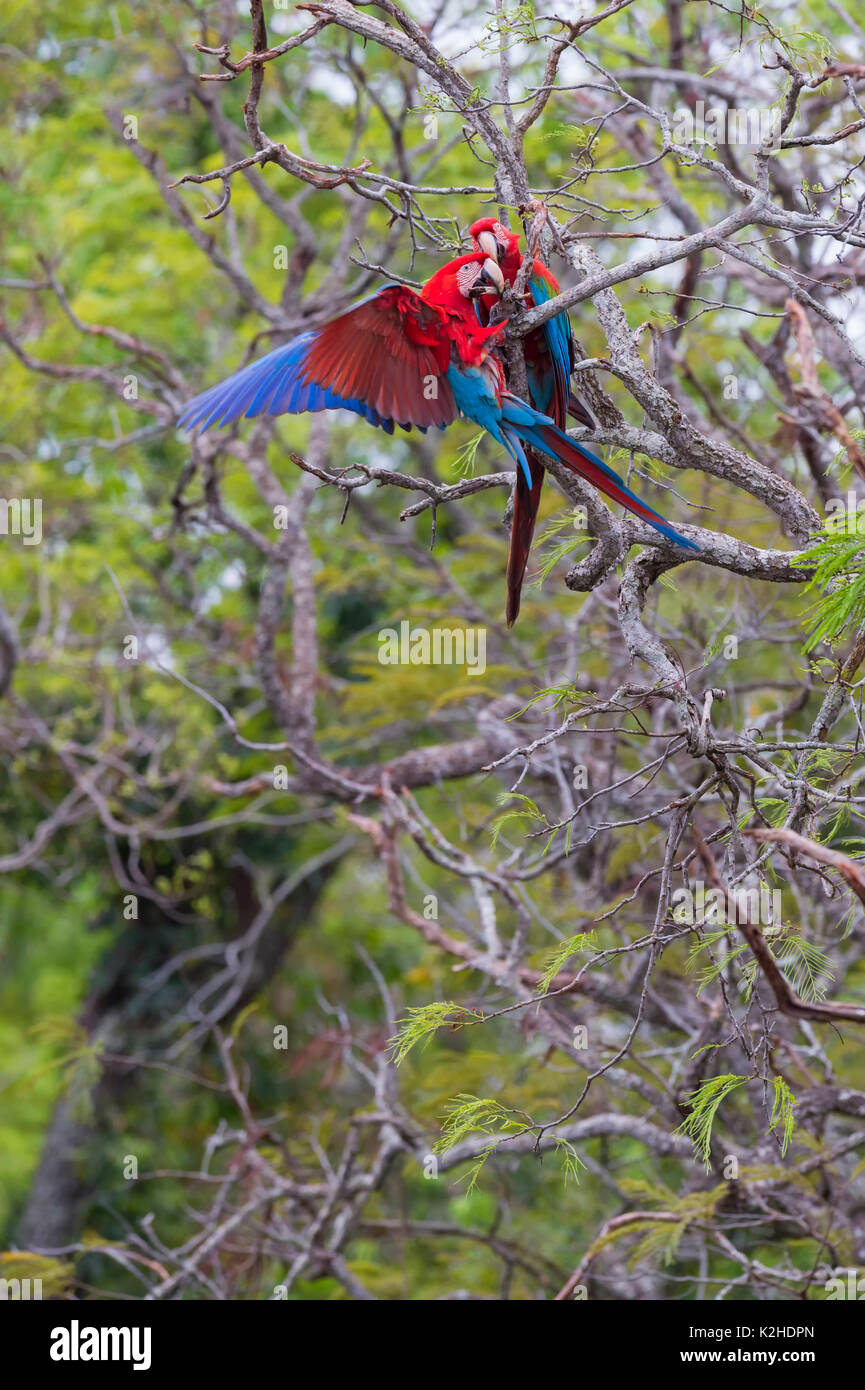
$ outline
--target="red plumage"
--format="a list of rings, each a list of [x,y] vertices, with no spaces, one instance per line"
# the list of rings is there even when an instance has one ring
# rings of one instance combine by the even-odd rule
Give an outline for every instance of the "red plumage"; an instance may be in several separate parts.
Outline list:
[[[483,261],[475,252],[449,263],[433,275],[420,294],[406,286],[390,286],[323,327],[304,359],[302,378],[305,383],[313,382],[343,396],[368,400],[381,416],[424,427],[448,425],[459,414],[445,376],[453,351],[466,365],[479,365],[487,355],[492,341],[505,325],[481,326],[471,303],[459,289],[457,276]]]
[[[447,313],[406,287],[391,286],[323,327],[304,359],[303,381],[316,383],[343,396],[368,400],[382,416],[423,426],[445,426],[456,418],[457,410],[450,387],[444,377],[450,358]],[[436,391],[425,393],[425,383],[436,380]]]

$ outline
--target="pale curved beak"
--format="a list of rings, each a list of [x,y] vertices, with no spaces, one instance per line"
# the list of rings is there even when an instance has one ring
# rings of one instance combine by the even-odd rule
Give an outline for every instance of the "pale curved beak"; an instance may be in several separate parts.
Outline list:
[[[484,231],[477,236],[478,249],[484,251],[488,257],[498,262],[498,244],[494,234],[490,231]]]
[[[496,259],[488,257],[482,265],[481,279],[490,286],[492,290],[501,299],[505,289],[504,276]]]

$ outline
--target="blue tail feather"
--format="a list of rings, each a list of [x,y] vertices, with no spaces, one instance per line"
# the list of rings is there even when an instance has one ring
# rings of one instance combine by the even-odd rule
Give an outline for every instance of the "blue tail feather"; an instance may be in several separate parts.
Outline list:
[[[543,415],[525,402],[506,393],[502,398],[502,415],[505,433],[516,434],[526,444],[544,454],[551,455],[560,462],[580,473],[593,485],[606,492],[616,501],[628,507],[668,539],[685,549],[699,552],[699,547],[680,533],[628,488],[624,480],[597,455],[559,429],[550,417]]]

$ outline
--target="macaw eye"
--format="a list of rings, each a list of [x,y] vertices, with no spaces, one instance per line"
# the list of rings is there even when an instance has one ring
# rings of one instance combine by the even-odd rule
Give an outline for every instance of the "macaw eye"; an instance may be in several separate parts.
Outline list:
[[[469,263],[459,268],[456,274],[457,287],[462,296],[467,298],[471,298],[471,290],[478,280],[482,269],[478,263]]]

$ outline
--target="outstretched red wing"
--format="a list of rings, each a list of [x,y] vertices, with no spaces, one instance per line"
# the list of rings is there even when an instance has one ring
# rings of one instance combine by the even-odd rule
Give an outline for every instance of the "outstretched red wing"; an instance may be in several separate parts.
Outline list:
[[[390,285],[321,329],[305,357],[302,369],[302,381],[315,383],[343,397],[362,400],[372,406],[382,418],[423,427],[445,427],[457,418],[458,410],[446,376],[451,344],[444,315],[407,287]]]

